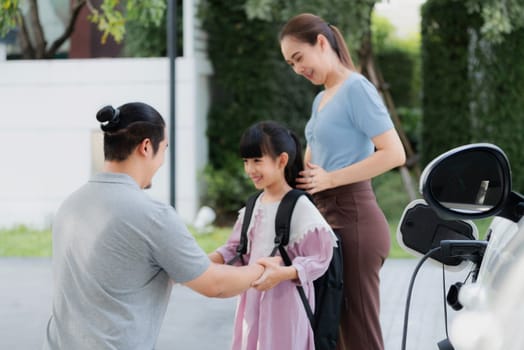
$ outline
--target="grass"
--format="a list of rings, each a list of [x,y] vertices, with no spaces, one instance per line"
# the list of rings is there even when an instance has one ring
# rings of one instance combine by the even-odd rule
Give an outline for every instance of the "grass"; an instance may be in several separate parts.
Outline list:
[[[52,252],[52,236],[50,230],[45,230],[33,229],[22,225],[7,229],[0,229],[0,257],[50,257]],[[220,228],[216,227],[212,232],[205,234],[195,234],[191,227],[190,230],[194,235],[199,245],[207,252],[211,252],[226,241],[231,232],[231,227]]]
[[[195,234],[191,227],[190,230],[193,234],[198,243],[202,249],[208,253],[212,252],[218,247],[224,244],[230,235],[232,231],[232,227],[214,227],[212,232],[204,234]]]
[[[51,256],[52,247],[51,244],[51,234],[50,230],[37,230],[24,226],[17,226],[12,228],[0,230],[0,256],[42,257],[47,257]]]
[[[9,257],[51,257],[51,246],[52,242],[50,230],[36,230],[23,226],[19,226],[14,228],[0,230],[0,256]],[[231,227],[215,227],[210,233],[202,234],[194,234],[199,245],[207,252],[211,252],[226,241],[231,232]],[[396,237],[397,223],[390,223],[391,241],[392,244],[390,254],[390,258],[411,258],[413,256],[402,249],[397,242]],[[476,223],[479,230],[480,237],[483,238],[490,221],[489,218]]]
[[[385,214],[390,226],[391,238],[391,245],[390,258],[411,258],[413,256],[402,249],[397,242],[396,237],[396,232],[399,219],[405,206],[409,203],[409,199],[407,195],[400,177],[397,172],[392,171],[378,177],[373,182],[378,202]],[[0,256],[35,257],[47,257],[51,256],[52,244],[51,234],[50,230],[38,230],[23,226],[17,226],[9,229],[0,229]],[[202,234],[196,234],[192,228],[189,229],[194,235],[199,245],[207,252],[211,252],[226,241],[231,232],[231,227],[214,227],[210,233]],[[492,219],[487,219],[479,220],[475,222],[478,228],[480,238],[483,238]]]
[[[0,230],[0,257],[51,257],[51,248],[52,242],[50,230],[37,230],[22,226],[13,228]],[[194,234],[199,245],[207,252],[211,252],[226,241],[231,232],[231,227],[215,227],[210,233],[202,234]],[[390,254],[390,258],[412,258],[413,256],[402,249],[397,242],[396,237],[397,223],[390,223],[391,241],[392,244]],[[486,231],[490,221],[484,220],[481,222],[476,222],[481,238]]]

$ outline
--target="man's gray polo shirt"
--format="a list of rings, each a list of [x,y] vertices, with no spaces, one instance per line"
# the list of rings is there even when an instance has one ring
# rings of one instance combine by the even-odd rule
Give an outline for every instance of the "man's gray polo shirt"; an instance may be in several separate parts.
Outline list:
[[[207,256],[197,244],[172,207],[149,198],[131,177],[125,174],[103,173],[95,176],[66,200],[57,213],[53,225],[53,271],[54,285],[53,310],[48,326],[44,349],[127,349],[153,350],[164,317],[172,286],[172,280],[179,283],[189,281],[201,275],[208,267],[210,262]]]

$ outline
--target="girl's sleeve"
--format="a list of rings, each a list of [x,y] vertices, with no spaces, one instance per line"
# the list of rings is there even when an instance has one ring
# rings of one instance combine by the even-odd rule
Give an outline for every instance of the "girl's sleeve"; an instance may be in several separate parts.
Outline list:
[[[239,215],[235,223],[231,234],[228,239],[224,245],[216,249],[217,252],[222,255],[225,262],[227,262],[234,258],[236,254],[236,250],[239,244],[240,240],[241,229],[245,210],[243,209],[239,211]]]
[[[289,253],[295,256],[292,261],[292,265],[296,268],[298,276],[297,283],[304,284],[310,283],[324,274],[328,268],[333,254],[333,235],[329,227],[321,226],[317,226],[308,231],[301,240],[288,247]]]

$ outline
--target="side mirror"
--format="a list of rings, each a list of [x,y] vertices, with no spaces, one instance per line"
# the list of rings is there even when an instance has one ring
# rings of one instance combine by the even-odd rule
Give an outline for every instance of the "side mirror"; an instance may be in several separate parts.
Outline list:
[[[507,207],[508,203],[513,205],[521,200],[508,201],[511,195],[516,196],[511,191],[511,173],[508,159],[502,150],[494,145],[486,143],[480,143],[457,147],[435,158],[422,172],[420,184],[423,197],[439,216],[445,219],[476,219],[493,216],[503,212],[505,217],[515,221],[516,217]]]

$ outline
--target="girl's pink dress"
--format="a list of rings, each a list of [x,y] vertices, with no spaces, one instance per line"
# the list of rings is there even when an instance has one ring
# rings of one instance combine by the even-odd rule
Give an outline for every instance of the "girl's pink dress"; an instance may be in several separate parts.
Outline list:
[[[330,227],[310,200],[303,196],[297,202],[291,220],[290,238],[287,251],[300,279],[293,281],[284,281],[272,289],[264,292],[251,288],[239,297],[235,318],[232,350],[314,350],[313,333],[303,304],[296,288],[297,284],[301,284],[313,310],[315,306],[313,281],[326,271],[332,256],[333,248],[337,243]],[[279,202],[266,204],[259,202],[263,195],[257,199],[248,231],[249,244],[247,253],[244,257],[245,262],[254,263],[259,258],[269,256],[274,246],[274,223]],[[226,244],[217,250],[227,262],[234,257],[239,240],[244,213],[242,208],[231,235]]]

